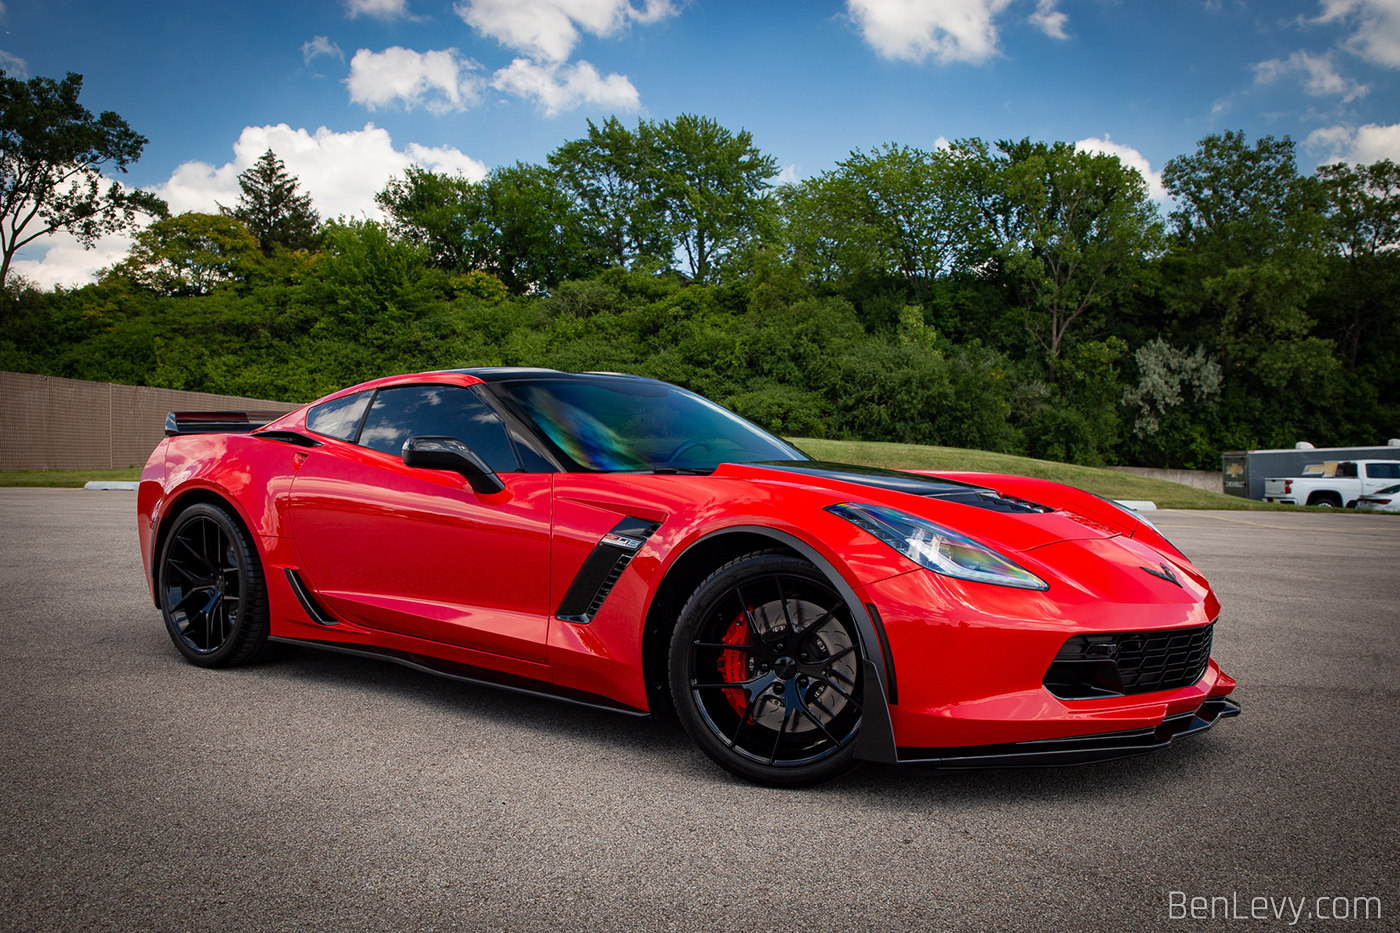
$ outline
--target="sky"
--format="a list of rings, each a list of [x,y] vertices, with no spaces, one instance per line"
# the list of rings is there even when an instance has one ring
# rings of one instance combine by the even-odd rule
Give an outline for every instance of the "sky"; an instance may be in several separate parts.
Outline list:
[[[373,195],[410,164],[474,178],[515,161],[542,163],[550,151],[612,114],[629,124],[690,113],[712,117],[731,130],[746,129],[783,170],[777,181],[800,180],[831,169],[851,152],[892,142],[929,149],[957,138],[1062,140],[1116,154],[1144,173],[1165,210],[1170,205],[1157,177],[1169,158],[1194,151],[1200,138],[1226,129],[1293,138],[1304,172],[1326,161],[1400,158],[1400,0],[284,0],[95,2],[91,0],[3,0],[0,4],[0,65],[13,77],[84,75],[82,103],[94,112],[113,110],[150,141],[122,182],[155,191],[177,212],[231,206],[238,198],[237,175],[271,147],[310,194],[322,217],[379,217]],[[130,240],[108,236],[89,252],[61,234],[27,246],[14,269],[42,287],[79,285],[124,256]]]

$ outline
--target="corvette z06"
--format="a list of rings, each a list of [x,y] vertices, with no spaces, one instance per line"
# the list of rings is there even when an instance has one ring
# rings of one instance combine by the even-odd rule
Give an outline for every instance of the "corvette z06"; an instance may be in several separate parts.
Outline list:
[[[384,659],[439,675],[636,715],[672,710],[705,754],[736,775],[769,785],[796,786],[832,778],[863,760],[941,768],[1075,764],[1158,750],[1240,711],[1229,697],[1235,685],[1210,656],[1219,603],[1203,575],[1145,519],[1113,503],[1059,483],[1006,475],[882,470],[819,461],[701,397],[663,382],[626,375],[494,367],[396,376],[354,386],[281,416],[249,412],[173,413],[141,476],[137,518],[148,584],[177,650],[196,666],[220,667],[252,662],[276,641]]]

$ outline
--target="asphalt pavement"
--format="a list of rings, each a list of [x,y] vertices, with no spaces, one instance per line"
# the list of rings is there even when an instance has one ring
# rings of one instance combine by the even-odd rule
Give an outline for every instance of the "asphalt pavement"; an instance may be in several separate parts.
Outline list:
[[[1237,680],[1244,714],[1160,754],[1080,768],[921,775],[873,765],[816,789],[783,792],[744,784],[713,767],[673,722],[638,720],[441,680],[392,665],[299,649],[258,667],[208,672],[180,660],[142,583],[132,493],[2,488],[0,501],[0,930],[45,931],[686,931],[1136,930],[1282,926],[1335,930],[1344,909],[1347,929],[1400,929],[1400,516],[1158,511],[1152,519],[1211,578],[1224,605],[1214,655]]]

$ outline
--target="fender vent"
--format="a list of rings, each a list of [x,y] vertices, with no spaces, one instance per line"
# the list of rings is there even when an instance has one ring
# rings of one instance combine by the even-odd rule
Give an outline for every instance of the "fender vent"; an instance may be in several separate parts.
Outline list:
[[[556,619],[586,625],[595,617],[613,588],[630,562],[646,541],[661,526],[639,518],[629,517],[619,522],[609,533],[603,536],[583,564],[556,610]]]

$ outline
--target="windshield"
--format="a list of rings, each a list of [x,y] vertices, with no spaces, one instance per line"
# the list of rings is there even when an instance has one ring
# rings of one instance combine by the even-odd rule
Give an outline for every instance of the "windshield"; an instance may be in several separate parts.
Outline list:
[[[498,383],[498,388],[515,401],[562,453],[586,470],[608,471],[710,472],[722,463],[808,459],[800,451],[713,403],[683,389],[659,383],[621,377],[600,376],[588,379],[531,379]]]

